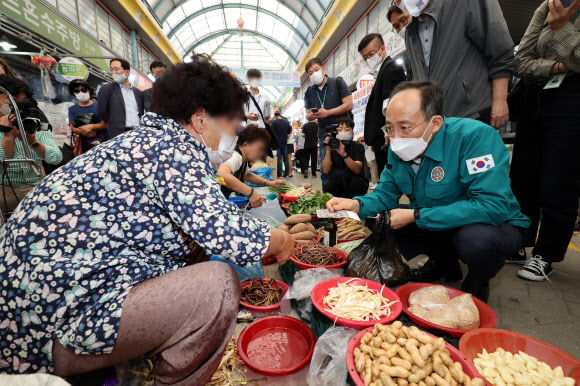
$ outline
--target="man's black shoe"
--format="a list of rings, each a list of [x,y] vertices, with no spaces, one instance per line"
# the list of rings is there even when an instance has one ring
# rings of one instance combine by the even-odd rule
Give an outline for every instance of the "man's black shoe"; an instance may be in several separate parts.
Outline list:
[[[458,261],[442,266],[430,258],[423,267],[416,269],[411,269],[410,276],[410,281],[417,282],[432,282],[441,279],[445,279],[445,281],[458,281],[462,279],[463,275]]]
[[[316,173],[313,173],[312,176],[314,178],[316,178]]]
[[[488,285],[482,287],[472,295],[476,297],[482,301],[487,304],[488,303],[489,295],[490,288],[488,283]]]
[[[308,178],[308,172],[305,172],[304,174],[304,178]]]
[[[507,263],[518,264],[525,264],[527,260],[527,256],[525,248],[521,248],[517,253],[512,256],[506,258],[506,265]]]

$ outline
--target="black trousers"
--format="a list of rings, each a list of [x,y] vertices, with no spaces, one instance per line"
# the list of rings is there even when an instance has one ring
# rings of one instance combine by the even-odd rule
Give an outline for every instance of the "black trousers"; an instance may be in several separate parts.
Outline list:
[[[306,148],[301,150],[301,169],[302,173],[306,173],[308,170],[309,164],[310,162],[310,166],[312,174],[316,174],[317,164],[317,157],[318,153],[317,148]]]
[[[375,157],[377,164],[379,179],[384,169],[388,162],[388,147],[386,151],[381,150],[381,147],[373,146]]]
[[[421,254],[425,254],[443,267],[453,264],[459,259],[468,266],[468,273],[462,284],[461,290],[473,294],[486,285],[504,266],[506,258],[514,254],[523,247],[527,233],[525,228],[513,227],[505,223],[498,226],[483,224],[471,224],[447,231],[434,231],[422,229],[413,224],[407,226],[394,232],[401,253],[408,261]]]
[[[542,256],[545,261],[558,262],[563,260],[573,233],[577,214],[580,178],[580,75],[567,77],[558,89],[544,90],[540,87],[526,87],[524,94],[525,104],[523,118],[518,124],[515,140],[511,170],[512,189],[521,206],[522,212],[532,220],[528,235],[526,246],[535,246],[532,254]]]
[[[326,191],[336,197],[347,198],[351,198],[364,195],[368,193],[369,182],[362,175],[358,175],[343,179],[343,175],[340,173],[335,174],[331,173],[325,187]]]

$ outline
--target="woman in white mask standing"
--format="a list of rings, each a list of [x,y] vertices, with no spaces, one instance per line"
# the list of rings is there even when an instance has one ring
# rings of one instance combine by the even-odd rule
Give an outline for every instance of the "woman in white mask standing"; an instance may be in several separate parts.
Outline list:
[[[85,81],[79,80],[72,80],[68,87],[69,93],[75,97],[78,103],[69,107],[69,126],[76,139],[80,144],[75,151],[77,155],[87,151],[107,140],[106,123],[100,117],[98,111],[98,102],[90,99],[94,92],[93,88]]]

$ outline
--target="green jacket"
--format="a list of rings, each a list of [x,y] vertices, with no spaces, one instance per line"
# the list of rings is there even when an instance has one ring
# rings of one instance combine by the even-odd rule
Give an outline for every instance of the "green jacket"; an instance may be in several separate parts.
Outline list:
[[[509,153],[497,132],[491,127],[481,122],[465,118],[445,118],[443,125],[435,135],[416,174],[409,163],[403,161],[389,149],[389,164],[382,172],[379,184],[372,193],[356,198],[360,200],[361,208],[359,215],[363,218],[373,216],[384,210],[394,209],[403,193],[410,199],[410,208],[420,208],[420,218],[416,223],[419,228],[434,230],[448,230],[475,223],[498,225],[504,223],[525,228],[529,228],[530,220],[521,213],[519,204],[511,190],[508,173],[509,163]]]

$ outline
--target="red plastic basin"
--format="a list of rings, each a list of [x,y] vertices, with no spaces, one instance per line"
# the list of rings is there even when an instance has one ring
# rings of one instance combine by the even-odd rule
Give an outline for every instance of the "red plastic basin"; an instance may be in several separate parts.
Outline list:
[[[343,326],[358,329],[362,329],[373,326],[376,324],[385,324],[394,321],[400,314],[402,310],[402,306],[398,295],[387,287],[376,282],[359,278],[345,277],[338,277],[325,280],[316,285],[311,292],[311,299],[315,307],[324,315],[334,322],[336,318],[336,323]],[[355,321],[340,317],[338,318],[326,309],[323,303],[323,298],[327,296],[330,288],[337,287],[339,283],[343,283],[352,280],[350,283],[354,285],[367,286],[370,290],[382,291],[382,295],[391,302],[397,300],[399,301],[391,306],[391,315],[383,317],[378,320],[366,321]]]
[[[277,376],[287,375],[298,370],[308,363],[311,359],[316,341],[314,333],[306,324],[297,319],[286,316],[271,316],[256,320],[244,329],[239,336],[237,344],[239,355],[246,365],[255,371],[266,375]]]
[[[561,366],[566,376],[570,376],[576,380],[576,385],[580,384],[580,360],[579,360],[559,349],[534,338],[521,334],[505,330],[488,328],[479,328],[481,329],[471,330],[462,336],[459,343],[459,349],[463,353],[471,360],[477,358],[477,354],[482,352],[484,348],[490,353],[495,352],[497,348],[501,347],[505,350],[515,354],[521,351],[538,359],[553,368]],[[492,385],[488,381],[484,379],[487,385]]]
[[[346,264],[346,259],[348,255],[347,253],[341,250],[331,247],[327,247],[337,253],[338,256],[341,260],[341,262],[337,264],[323,266],[306,264],[297,260],[295,256],[296,252],[296,247],[295,250],[295,254],[289,258],[299,267],[299,268],[303,270],[315,268],[339,268]],[[316,243],[312,243],[307,245],[312,245]],[[318,242],[320,242],[320,238],[318,238]]]
[[[263,312],[271,311],[276,310],[280,307],[280,303],[270,306],[256,306],[248,304],[240,300],[240,304],[244,307],[249,310]],[[275,279],[276,286],[283,288],[283,292],[284,294],[288,291],[289,287],[286,283]],[[241,283],[241,288],[248,286],[252,281],[252,280]]]
[[[297,201],[299,197],[296,197],[288,196],[284,193],[281,193],[280,195],[285,201],[286,202],[293,202]]]
[[[432,329],[442,331],[453,337],[458,338],[462,336],[470,330],[448,328],[433,323],[419,317],[409,311],[409,296],[415,291],[425,287],[437,285],[438,284],[426,283],[410,283],[401,286],[395,291],[400,298],[402,303],[403,310],[411,320],[420,326],[426,329]],[[480,328],[494,328],[497,323],[497,317],[493,310],[486,304],[475,297],[472,297],[480,315]],[[446,288],[451,299],[464,294],[465,292],[449,287],[442,286]]]
[[[356,386],[365,386],[355,367],[354,358],[354,349],[360,346],[360,341],[363,335],[368,332],[372,332],[374,327],[370,327],[360,332],[352,338],[347,347],[347,352],[346,356],[347,368],[350,375]],[[448,343],[446,343],[446,348],[450,351],[450,356],[453,361],[461,363],[464,373],[472,378],[472,379],[476,377],[482,378],[472,362],[462,353],[454,347]],[[429,334],[431,337],[437,338],[435,335]]]

